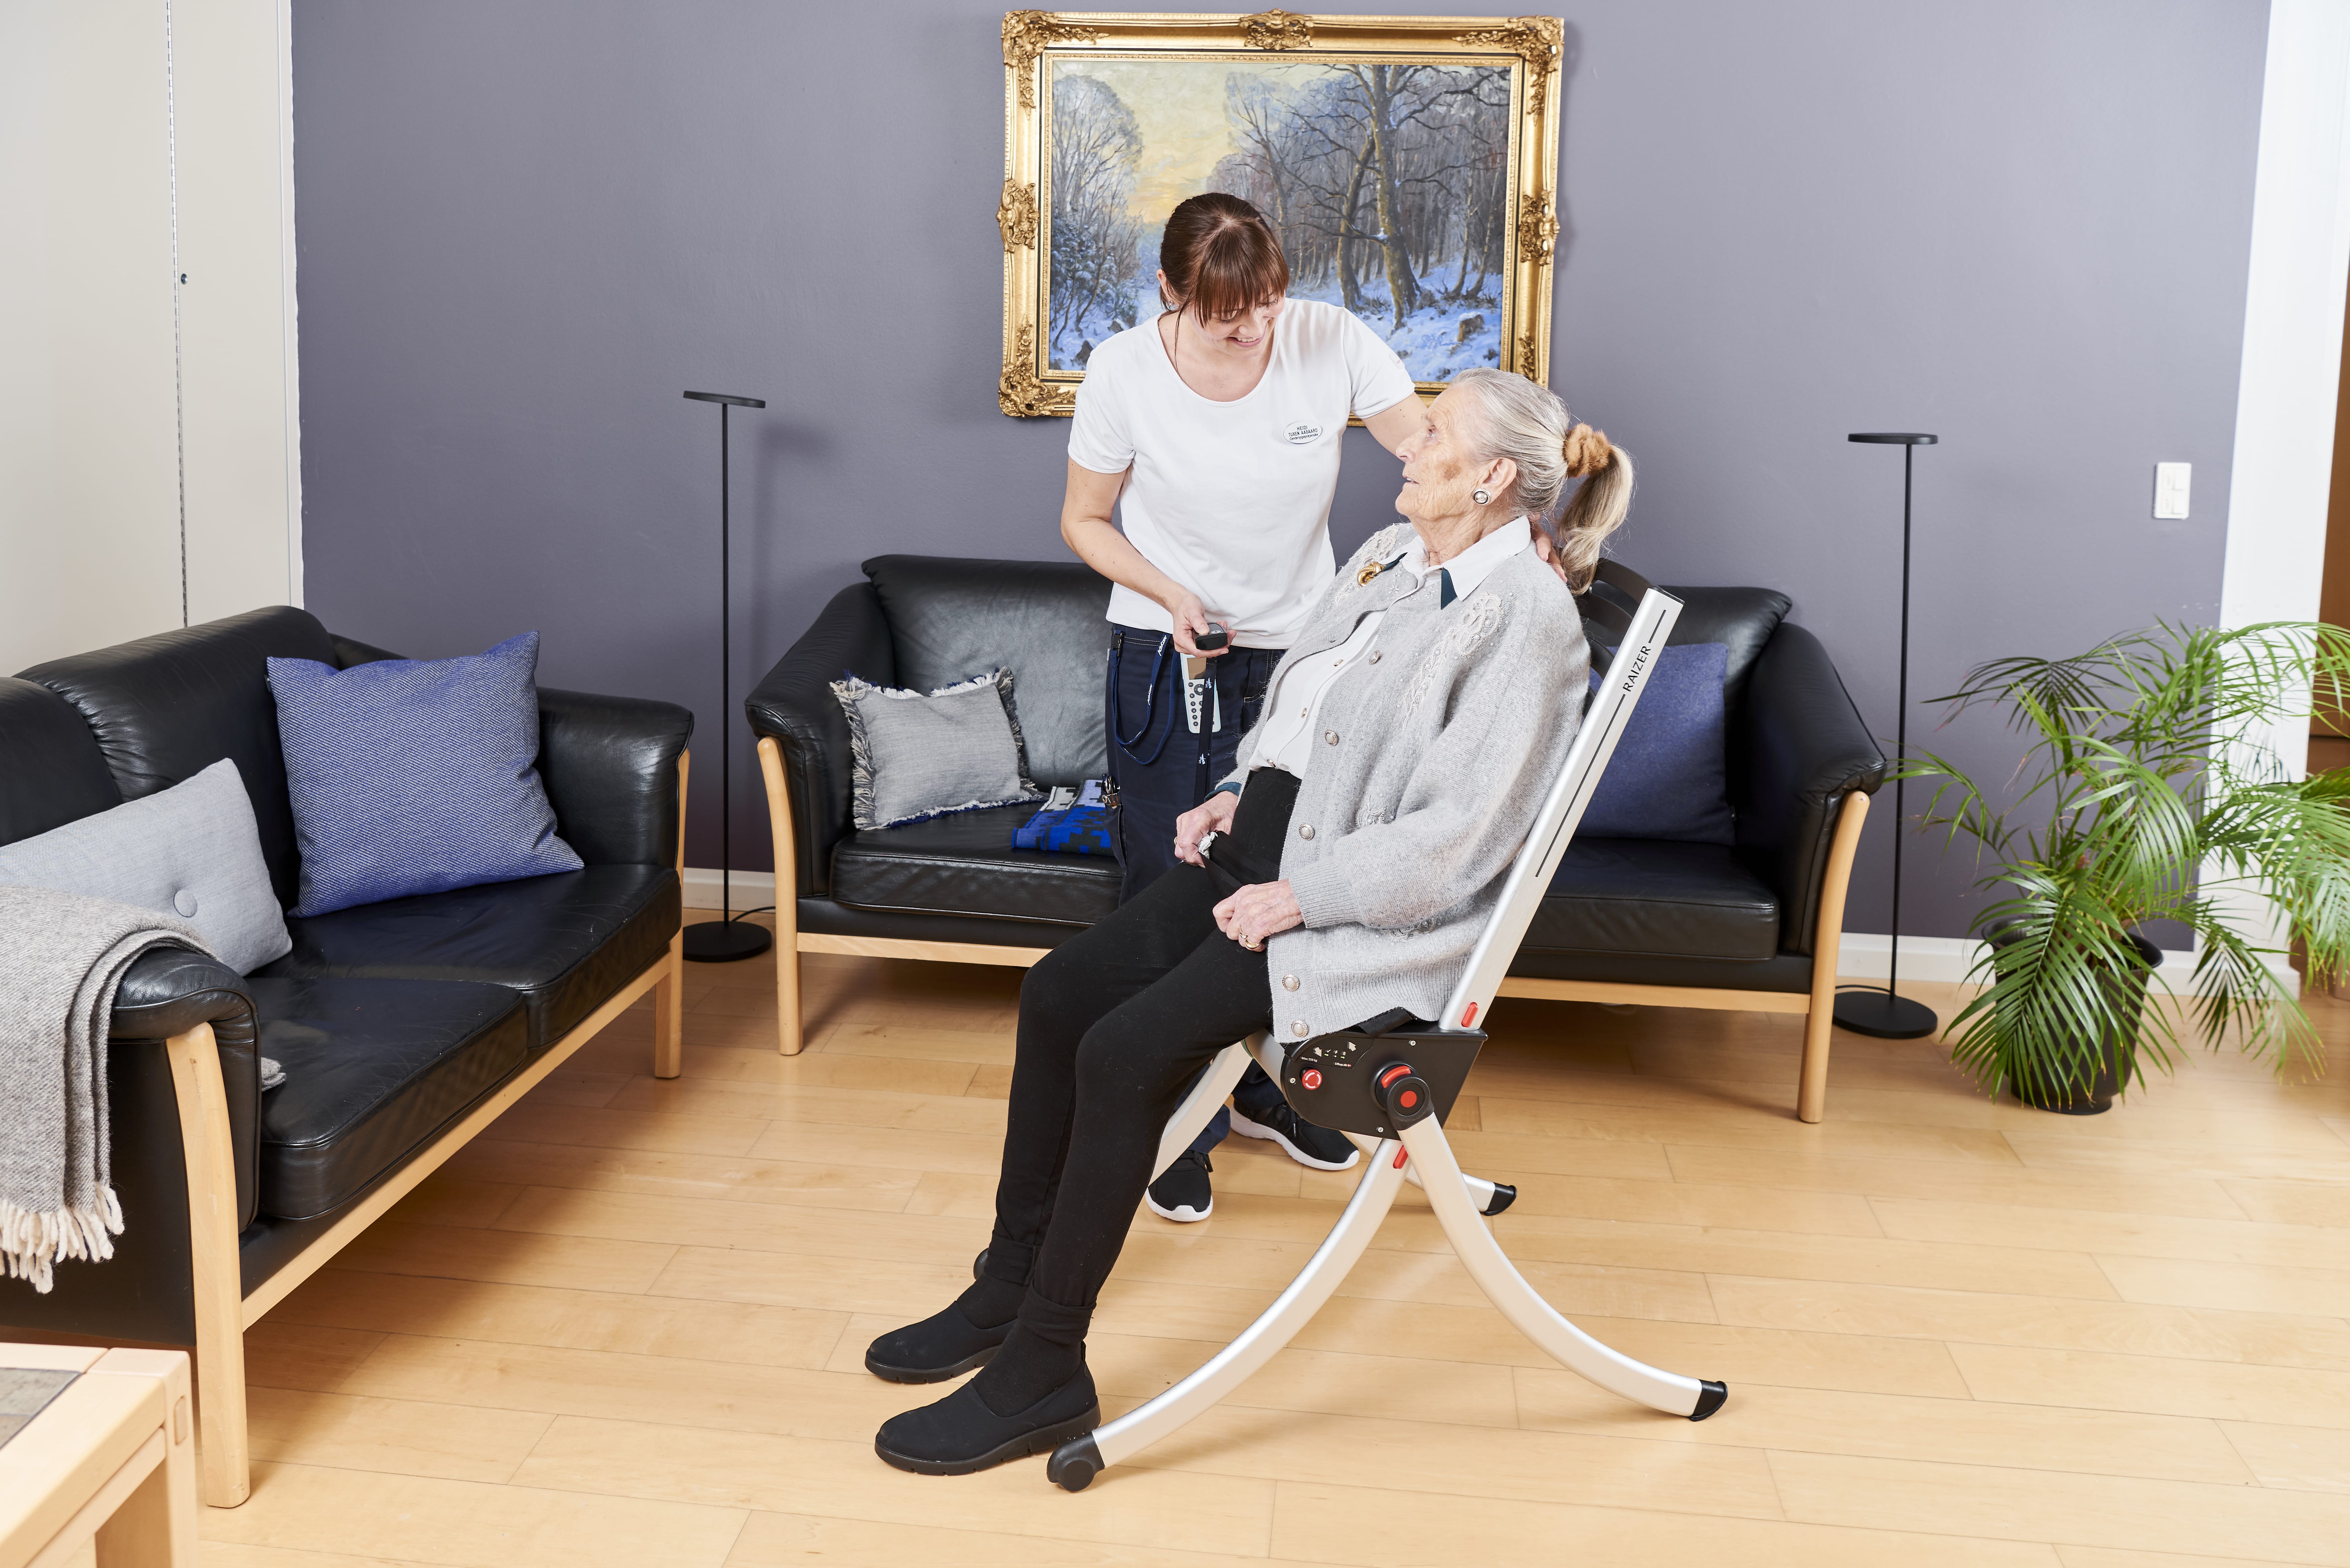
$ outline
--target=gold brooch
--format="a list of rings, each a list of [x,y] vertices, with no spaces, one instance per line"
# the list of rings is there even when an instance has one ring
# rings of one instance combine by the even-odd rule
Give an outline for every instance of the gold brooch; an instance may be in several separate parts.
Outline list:
[[[1365,564],[1358,571],[1355,580],[1357,587],[1368,586],[1384,569],[1383,564],[1375,561]]]

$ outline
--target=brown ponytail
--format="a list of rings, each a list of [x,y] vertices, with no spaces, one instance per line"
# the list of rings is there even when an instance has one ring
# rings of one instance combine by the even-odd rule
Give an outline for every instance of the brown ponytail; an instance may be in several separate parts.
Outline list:
[[[1473,399],[1477,455],[1507,458],[1516,465],[1517,476],[1508,499],[1548,535],[1571,587],[1579,594],[1588,587],[1607,539],[1626,519],[1634,483],[1630,456],[1591,425],[1575,423],[1564,402],[1548,389],[1513,373],[1480,366],[1455,375],[1451,386],[1470,391]],[[1554,524],[1548,518],[1570,483],[1581,481]]]
[[[1579,591],[1587,587],[1603,552],[1605,540],[1625,521],[1635,481],[1629,454],[1612,445],[1602,432],[1588,424],[1576,424],[1568,431],[1561,448],[1567,476],[1582,480],[1558,518],[1556,547],[1571,585]]]
[[[1193,196],[1178,204],[1164,227],[1159,265],[1166,276],[1163,303],[1170,311],[1195,308],[1203,320],[1228,319],[1286,293],[1291,276],[1278,240],[1257,209],[1244,200],[1223,192],[1211,192]]]

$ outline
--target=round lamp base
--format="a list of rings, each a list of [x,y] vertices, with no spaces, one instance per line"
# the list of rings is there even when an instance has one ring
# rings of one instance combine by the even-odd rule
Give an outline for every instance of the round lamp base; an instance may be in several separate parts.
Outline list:
[[[773,946],[773,933],[765,928],[744,921],[704,921],[683,928],[683,958],[691,962],[730,962],[750,959],[765,952]]]
[[[1912,1039],[1932,1034],[1939,1025],[1937,1015],[1923,1005],[1879,988],[1845,990],[1838,993],[1833,1009],[1835,1025],[1864,1035],[1889,1039]]]

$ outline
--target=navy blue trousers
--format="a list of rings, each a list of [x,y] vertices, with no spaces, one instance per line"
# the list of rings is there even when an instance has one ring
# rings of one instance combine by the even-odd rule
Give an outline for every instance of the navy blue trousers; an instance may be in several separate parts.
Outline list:
[[[1212,692],[1203,703],[1197,733],[1191,727],[1181,657],[1166,633],[1112,624],[1105,702],[1110,772],[1118,794],[1115,841],[1122,871],[1121,905],[1178,865],[1172,846],[1179,815],[1199,805],[1235,764],[1239,741],[1261,718],[1266,691],[1283,649],[1237,648],[1206,662]],[[1277,1086],[1253,1063],[1232,1099],[1259,1121],[1283,1101]],[[1230,1134],[1230,1112],[1222,1108],[1191,1147],[1203,1155]]]

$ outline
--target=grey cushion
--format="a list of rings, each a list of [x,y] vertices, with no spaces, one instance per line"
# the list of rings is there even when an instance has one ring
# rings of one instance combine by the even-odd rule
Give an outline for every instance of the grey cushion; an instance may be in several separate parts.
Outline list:
[[[886,828],[944,815],[1043,799],[1043,793],[1028,775],[1013,701],[1011,671],[998,670],[928,693],[877,686],[852,677],[830,683],[849,722],[853,760],[852,816],[860,830]]]
[[[293,945],[262,851],[255,812],[234,761],[224,758],[172,787],[0,847],[0,884],[47,888],[104,898],[178,916],[198,929],[219,960],[244,974],[287,953]]]

